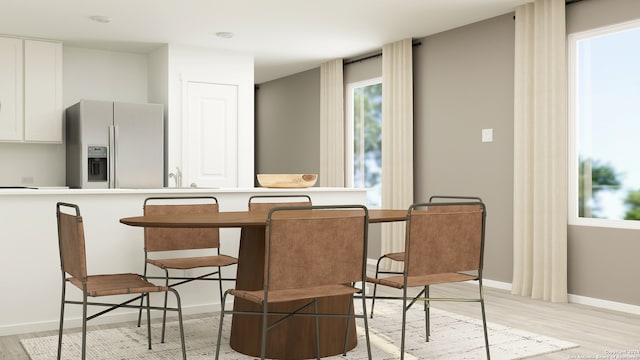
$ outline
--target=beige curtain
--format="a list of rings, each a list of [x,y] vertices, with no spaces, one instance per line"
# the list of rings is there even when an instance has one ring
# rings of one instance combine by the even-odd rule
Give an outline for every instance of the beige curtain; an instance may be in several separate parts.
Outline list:
[[[320,158],[319,181],[320,186],[327,187],[345,187],[345,168],[344,109],[343,59],[337,59],[321,64],[320,70],[320,84],[321,88],[320,93]]]
[[[413,201],[413,79],[412,56],[412,39],[407,39],[383,46],[382,73],[382,208],[407,209]],[[404,223],[389,223],[382,225],[382,240],[381,247],[382,253],[399,252],[404,251]],[[400,264],[394,263],[395,270],[399,270]]]
[[[553,302],[567,302],[567,96],[565,0],[537,0],[516,9],[514,125],[514,260],[512,293]]]

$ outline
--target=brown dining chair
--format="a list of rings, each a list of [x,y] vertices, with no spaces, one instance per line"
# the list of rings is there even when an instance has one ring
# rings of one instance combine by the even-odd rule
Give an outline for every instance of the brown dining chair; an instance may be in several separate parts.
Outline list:
[[[312,316],[315,321],[315,337],[316,355],[319,360],[321,354],[319,332],[318,317],[347,317],[347,330],[345,334],[345,355],[350,323],[349,318],[360,318],[364,320],[368,359],[371,355],[365,298],[362,297],[362,314],[356,314],[353,309],[353,295],[362,291],[353,285],[359,282],[363,285],[366,275],[366,259],[368,220],[368,212],[366,206],[356,205],[337,205],[333,206],[293,206],[275,207],[269,210],[267,217],[265,248],[264,282],[263,289],[257,290],[230,289],[225,292],[224,297],[231,295],[262,306],[262,311],[252,312],[238,312],[238,314],[262,316],[261,359],[265,359],[267,332],[293,316]],[[318,298],[337,297],[349,296],[349,311],[344,314],[332,314],[318,313]],[[290,314],[269,311],[272,305],[292,301],[304,301],[305,305]],[[216,360],[219,356],[223,321],[225,315],[234,314],[234,310],[224,310],[225,303],[223,299],[216,352]],[[314,309],[312,313],[303,311],[310,308]],[[276,319],[268,315],[278,315]]]
[[[197,280],[217,281],[219,286],[220,299],[222,299],[223,292],[222,281],[235,281],[235,278],[222,278],[222,268],[237,264],[237,258],[220,253],[219,228],[172,228],[146,227],[144,231],[144,248],[145,254],[144,275],[145,279],[165,279],[165,285],[171,288]],[[205,215],[219,212],[218,200],[212,196],[182,196],[180,197],[150,197],[144,200],[143,215]],[[201,268],[213,268],[213,271],[209,271],[203,274],[191,276],[177,276],[169,271],[199,269]],[[148,264],[164,270],[164,276],[148,276]],[[208,254],[200,256],[180,256],[182,252],[186,252],[190,250],[207,250]],[[162,341],[164,340],[166,312],[163,316]],[[160,257],[162,252],[171,252],[170,257]],[[141,311],[138,318],[138,326],[140,326],[141,316]],[[167,306],[167,296],[163,305]]]
[[[416,301],[425,302],[425,318],[426,342],[430,336],[429,319],[429,302],[437,301],[480,302],[486,352],[486,357],[490,360],[490,355],[483,292],[482,279],[486,216],[486,208],[481,199],[476,197],[434,196],[426,203],[413,204],[408,211],[405,236],[404,267],[402,274],[383,278],[367,278],[367,282],[403,290],[402,297],[385,296],[378,299],[401,299],[403,303],[401,345],[401,359],[404,359],[404,347],[406,335],[406,313]],[[429,296],[429,286],[466,281],[478,281],[479,297],[469,298],[435,298]],[[408,288],[422,288],[418,295],[409,297],[407,294]]]
[[[403,271],[384,270],[380,270],[381,263],[386,259],[391,262],[397,262],[404,266],[405,252],[398,252],[386,253],[382,255],[377,259],[375,273],[375,278],[378,279],[382,274],[387,275],[402,275]],[[377,283],[374,283],[373,288],[372,302],[370,312],[370,317],[373,318],[375,305],[375,301],[377,296]],[[428,342],[430,325],[429,316],[426,316],[426,322],[427,340]],[[429,297],[429,286],[424,287],[425,296]],[[430,202],[443,197],[441,196],[433,196],[428,200]],[[428,313],[428,303],[425,301],[424,307],[424,311]],[[478,199],[474,197],[469,199]]]
[[[57,202],[56,207],[56,213],[58,228],[59,251],[62,273],[62,290],[57,359],[61,359],[65,305],[69,304],[82,305],[82,328],[81,359],[86,359],[86,329],[87,321],[119,308],[142,308],[142,304],[139,306],[130,304],[147,295],[147,304],[144,308],[147,312],[148,349],[151,349],[150,309],[177,311],[181,341],[182,357],[186,360],[186,353],[180,297],[174,289],[164,286],[159,286],[144,280],[141,275],[129,273],[113,274],[88,275],[87,269],[86,252],[83,220],[78,205],[61,202]],[[176,308],[158,307],[150,307],[148,293],[171,292],[176,296]],[[120,303],[89,302],[87,297],[99,297],[117,295],[130,295],[137,294],[139,295]],[[82,301],[66,300],[66,286],[67,282],[82,290]],[[88,306],[101,306],[108,308],[88,316]]]
[[[311,206],[312,202],[309,195],[286,194],[284,195],[254,195],[249,198],[248,203],[248,207],[249,211],[267,211],[276,206]]]

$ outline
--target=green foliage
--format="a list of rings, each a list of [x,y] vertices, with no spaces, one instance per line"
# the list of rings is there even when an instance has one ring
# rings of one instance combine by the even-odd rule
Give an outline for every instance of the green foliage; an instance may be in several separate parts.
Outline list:
[[[603,163],[599,160],[585,159],[580,159],[579,164],[579,217],[590,217],[597,218],[600,207],[597,201],[597,193],[606,190],[619,187],[621,183],[618,175],[613,166],[607,163]],[[585,175],[591,168],[591,188],[588,196],[585,190]],[[586,200],[591,200],[588,204]]]
[[[624,202],[629,208],[625,214],[624,220],[640,220],[640,189],[635,191],[630,191],[627,196]]]

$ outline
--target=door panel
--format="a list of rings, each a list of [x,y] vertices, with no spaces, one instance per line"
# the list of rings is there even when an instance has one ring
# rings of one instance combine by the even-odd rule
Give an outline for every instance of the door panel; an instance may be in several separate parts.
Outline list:
[[[183,166],[183,186],[190,186],[194,184],[199,187],[237,187],[238,183],[237,176],[238,163],[237,117],[238,91],[237,86],[220,84],[197,82],[187,82],[186,107],[184,123],[184,131],[185,137],[183,143],[184,153]]]

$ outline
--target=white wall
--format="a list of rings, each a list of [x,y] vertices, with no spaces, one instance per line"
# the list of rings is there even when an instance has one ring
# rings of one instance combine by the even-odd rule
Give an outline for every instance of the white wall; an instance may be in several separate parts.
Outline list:
[[[147,65],[148,102],[155,103],[164,104],[166,109],[168,103],[169,90],[168,87],[168,73],[169,69],[168,46],[164,45],[153,51],[148,54]],[[165,119],[167,114],[165,113]]]
[[[0,143],[0,182],[0,186],[63,186],[65,182],[65,149],[64,145],[58,144],[34,144],[12,143]]]
[[[64,46],[63,51],[63,104],[65,108],[76,103],[81,99],[105,100],[129,102],[148,102],[147,79],[147,54],[140,54],[89,49]]]

